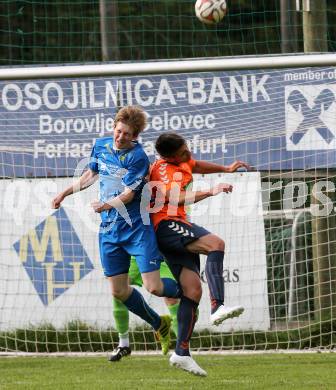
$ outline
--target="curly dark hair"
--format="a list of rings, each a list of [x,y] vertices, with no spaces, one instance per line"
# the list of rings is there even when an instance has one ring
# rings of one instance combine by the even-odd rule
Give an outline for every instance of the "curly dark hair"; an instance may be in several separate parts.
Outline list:
[[[129,126],[133,131],[134,136],[138,136],[140,132],[144,130],[147,124],[147,121],[145,113],[141,107],[135,106],[126,106],[119,110],[115,118],[114,125],[115,127],[118,122],[121,122]]]
[[[173,157],[175,154],[186,142],[184,138],[176,133],[172,132],[168,132],[160,135],[157,139],[155,145],[156,151],[163,157]]]

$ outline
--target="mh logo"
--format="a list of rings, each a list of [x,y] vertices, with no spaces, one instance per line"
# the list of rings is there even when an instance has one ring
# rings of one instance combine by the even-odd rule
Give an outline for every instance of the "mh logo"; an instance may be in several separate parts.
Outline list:
[[[285,88],[286,114],[286,140],[287,150],[291,151],[300,150],[327,150],[336,148],[336,86],[324,84],[323,85],[293,86],[288,86]]]
[[[30,230],[13,245],[43,304],[47,306],[54,300],[90,272],[94,268],[83,247],[64,210],[61,208],[56,212],[34,228]]]

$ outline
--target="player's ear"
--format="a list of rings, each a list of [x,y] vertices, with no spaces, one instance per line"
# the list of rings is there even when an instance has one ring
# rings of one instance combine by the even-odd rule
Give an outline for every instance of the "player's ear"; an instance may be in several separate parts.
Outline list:
[[[140,132],[136,130],[131,130],[133,131],[133,135],[132,139],[133,141],[137,139],[140,133]]]
[[[171,163],[175,162],[175,157],[161,157],[166,161]]]

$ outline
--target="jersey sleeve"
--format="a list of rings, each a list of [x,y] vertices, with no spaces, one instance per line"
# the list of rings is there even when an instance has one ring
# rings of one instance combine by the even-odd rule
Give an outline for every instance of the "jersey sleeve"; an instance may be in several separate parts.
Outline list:
[[[148,174],[149,168],[149,161],[147,156],[142,156],[137,158],[133,158],[129,163],[127,169],[128,171],[122,180],[123,184],[127,187],[135,191],[141,188],[141,187],[144,182],[145,178]]]
[[[92,149],[90,157],[90,162],[89,160],[88,168],[95,172],[97,172],[99,171],[98,166],[97,148],[96,144],[95,144]]]
[[[193,170],[193,168],[194,168],[196,164],[196,160],[192,159],[191,158],[188,162],[189,167],[190,165],[191,170]]]
[[[153,167],[150,177],[151,182],[152,181],[160,183],[159,187],[164,190],[165,193],[171,190],[172,186],[176,185],[178,181],[181,181],[182,177],[182,173],[176,169],[172,168],[172,166],[168,164],[163,162],[164,163],[156,163]]]

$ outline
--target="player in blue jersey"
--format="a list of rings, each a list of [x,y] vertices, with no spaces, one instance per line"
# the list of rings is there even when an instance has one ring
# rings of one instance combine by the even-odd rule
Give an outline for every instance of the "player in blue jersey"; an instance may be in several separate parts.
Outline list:
[[[142,147],[136,140],[139,134],[146,127],[146,117],[144,112],[140,107],[128,106],[119,111],[115,119],[113,137],[97,139],[92,151],[88,170],[79,178],[78,182],[64,190],[53,199],[52,208],[59,208],[64,199],[75,192],[83,190],[90,186],[99,178],[100,190],[100,199],[92,202],[93,209],[101,215],[101,224],[99,236],[100,256],[104,274],[109,280],[113,297],[123,302],[127,308],[151,325],[157,332],[162,345],[163,352],[167,354],[169,346],[169,331],[171,319],[169,316],[159,316],[145,301],[140,292],[129,285],[128,276],[131,255],[135,256],[145,287],[150,293],[160,296],[175,298],[179,297],[180,293],[178,285],[175,280],[167,278],[160,278],[160,264],[163,259],[158,249],[155,234],[151,223],[144,224],[144,219],[150,221],[149,217],[143,218],[146,211],[141,200],[142,192],[149,169],[149,161]]]

